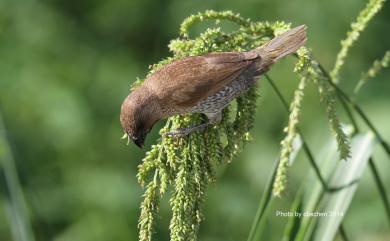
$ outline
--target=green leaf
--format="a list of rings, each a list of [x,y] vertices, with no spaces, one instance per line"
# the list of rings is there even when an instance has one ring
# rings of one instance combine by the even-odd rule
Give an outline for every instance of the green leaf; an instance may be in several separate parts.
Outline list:
[[[265,218],[269,212],[270,209],[273,203],[272,189],[277,170],[279,162],[277,160],[273,169],[272,174],[269,179],[262,195],[261,200],[252,225],[247,241],[253,241],[260,240],[263,231],[266,224]],[[292,164],[296,157],[302,146],[302,140],[298,134],[293,141],[292,151],[289,158],[290,164]]]
[[[292,206],[291,211],[294,212],[313,211],[317,206],[323,194],[324,190],[320,181],[317,177],[314,171],[311,171],[307,178],[303,182],[297,193]],[[316,158],[321,171],[325,179],[329,179],[328,178],[334,169],[337,163],[333,160],[338,160],[337,145],[336,140],[330,137]],[[298,218],[292,217],[288,220],[283,238],[283,240],[303,240],[309,232],[307,231],[311,226],[312,218],[304,217]],[[351,131],[347,129],[346,132],[350,133]]]
[[[1,115],[0,116],[0,181],[5,186],[7,191],[4,194],[4,204],[11,228],[13,239],[16,241],[35,241],[31,223],[28,214],[28,210],[24,196],[19,180],[15,165],[15,163],[6,135],[5,127],[4,126]]]
[[[318,218],[318,222],[314,236],[314,241],[330,241],[334,240],[338,229],[348,209],[359,183],[359,180],[367,166],[369,159],[373,152],[375,141],[374,135],[370,132],[365,134],[360,134],[353,138],[352,145],[352,157],[346,161],[339,162],[337,167],[329,182],[329,187],[335,191],[333,192],[327,193],[324,198],[322,204],[323,208],[321,212],[329,216],[322,218]]]

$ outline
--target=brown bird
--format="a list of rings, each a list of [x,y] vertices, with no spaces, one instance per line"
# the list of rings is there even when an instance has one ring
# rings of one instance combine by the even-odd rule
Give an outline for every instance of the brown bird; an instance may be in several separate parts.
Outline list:
[[[260,47],[246,52],[219,52],[198,56],[189,57],[167,64],[152,74],[137,88],[128,95],[122,104],[120,117],[121,125],[128,137],[138,146],[142,148],[147,135],[155,123],[161,119],[180,114],[191,113],[203,113],[208,117],[209,123],[204,124],[167,133],[167,135],[186,135],[194,131],[202,130],[208,125],[218,123],[221,119],[221,112],[232,100],[251,87],[259,76],[268,70],[271,65],[287,55],[296,52],[306,42],[306,27],[303,25],[287,31],[271,40]]]

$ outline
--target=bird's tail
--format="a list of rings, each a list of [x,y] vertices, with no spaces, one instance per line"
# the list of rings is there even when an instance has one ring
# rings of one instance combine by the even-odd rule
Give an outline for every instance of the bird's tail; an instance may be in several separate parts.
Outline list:
[[[288,55],[297,51],[301,47],[305,44],[306,40],[306,28],[305,24],[300,26],[296,27],[285,32],[277,36],[262,46],[258,49],[265,54],[268,59],[274,63],[280,59]]]

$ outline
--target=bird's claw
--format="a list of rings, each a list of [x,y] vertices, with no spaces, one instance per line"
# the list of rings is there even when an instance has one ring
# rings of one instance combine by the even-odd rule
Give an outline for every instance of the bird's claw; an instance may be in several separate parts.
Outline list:
[[[178,138],[187,136],[193,132],[200,131],[204,130],[208,125],[210,125],[209,123],[205,123],[200,125],[187,128],[179,128],[172,131],[168,132],[162,134],[163,137],[174,137]]]

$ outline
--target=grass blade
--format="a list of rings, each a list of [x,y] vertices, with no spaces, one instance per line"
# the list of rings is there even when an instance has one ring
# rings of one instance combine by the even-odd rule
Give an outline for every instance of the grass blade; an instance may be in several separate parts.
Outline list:
[[[325,218],[318,219],[318,222],[314,236],[314,241],[333,241],[344,216],[352,200],[358,185],[358,181],[362,175],[368,164],[369,159],[372,154],[375,142],[375,136],[371,133],[366,134],[360,134],[353,138],[352,145],[352,158],[347,161],[339,162],[335,172],[331,178],[329,185],[336,191],[329,193],[327,193],[324,199],[322,212],[331,215]],[[344,187],[341,189],[338,187]]]
[[[279,162],[278,160],[273,168],[272,173],[267,183],[260,202],[249,234],[247,241],[255,241],[260,239],[263,229],[264,231],[265,220],[264,218],[272,205],[273,201],[272,192],[273,185],[277,170]],[[291,154],[289,159],[291,164],[294,161],[298,153],[302,146],[302,142],[299,136],[296,136],[293,142],[293,150]]]
[[[6,136],[4,125],[0,115],[0,179],[1,185],[5,187],[4,200],[5,206],[10,222],[11,229],[13,237],[15,241],[35,241],[31,226],[23,193],[18,178],[13,157],[9,146],[7,141]]]
[[[378,188],[379,193],[386,211],[386,215],[389,222],[390,225],[390,202],[388,197],[387,196],[386,190],[381,178],[380,177],[379,172],[372,157],[371,157],[369,161],[370,169],[372,173],[374,180]]]
[[[313,170],[304,181],[299,190],[295,198],[293,206],[291,211],[295,212],[314,211],[317,206],[320,199],[323,194],[324,190],[323,185],[316,175]],[[333,161],[338,158],[336,141],[333,138],[329,138],[326,145],[320,152],[319,158],[315,158],[320,161],[319,165],[325,179],[327,179],[335,167],[336,163]],[[310,226],[312,219],[307,217],[302,217],[298,219],[294,218],[289,218],[284,234],[284,239],[282,239],[286,241],[295,240],[304,240]],[[295,209],[300,207],[302,211]],[[311,192],[307,192],[308,189]],[[296,229],[292,229],[293,226]]]

